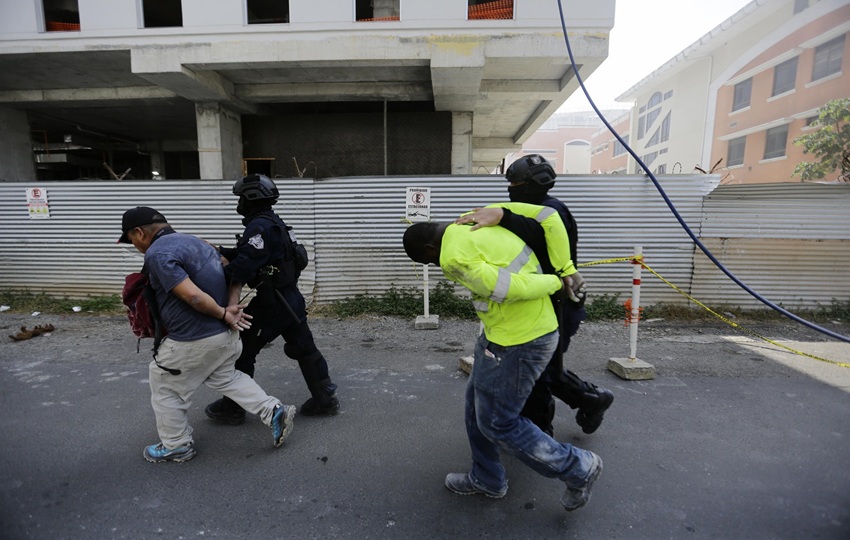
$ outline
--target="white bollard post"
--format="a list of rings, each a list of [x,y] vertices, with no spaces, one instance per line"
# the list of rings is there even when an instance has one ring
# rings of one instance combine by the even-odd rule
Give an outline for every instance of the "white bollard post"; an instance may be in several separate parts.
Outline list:
[[[426,263],[423,267],[423,288],[424,310],[424,315],[416,317],[415,328],[418,329],[435,329],[439,327],[439,319],[438,315],[430,315],[429,296],[429,271],[428,266]]]
[[[429,316],[429,265],[425,264],[423,272],[423,286],[424,308],[424,317],[427,319]]]
[[[642,253],[642,246],[636,246],[632,262],[633,268],[633,277],[631,307],[630,320],[630,353],[629,358],[633,360],[637,358],[637,343],[638,327],[640,316],[640,295],[641,273],[642,267],[641,263]]]
[[[640,317],[640,292],[642,261],[642,247],[637,246],[632,261],[633,267],[631,308],[629,320],[629,339],[630,351],[629,358],[613,358],[609,359],[607,367],[611,371],[622,378],[628,380],[646,380],[655,378],[655,369],[652,365],[637,358],[637,343],[638,325]]]

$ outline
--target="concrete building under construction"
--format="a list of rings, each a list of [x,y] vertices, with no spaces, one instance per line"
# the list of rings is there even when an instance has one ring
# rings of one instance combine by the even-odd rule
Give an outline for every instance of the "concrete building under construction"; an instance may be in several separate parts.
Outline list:
[[[263,172],[274,177],[376,175],[468,174],[482,167],[493,170],[508,153],[516,150],[579,87],[562,32],[558,1],[550,0],[496,1],[422,0],[33,0],[0,4],[0,181],[158,178],[215,179],[236,177],[246,172]],[[614,0],[591,2],[569,0],[562,3],[570,42],[580,75],[586,79],[606,57],[614,15]]]

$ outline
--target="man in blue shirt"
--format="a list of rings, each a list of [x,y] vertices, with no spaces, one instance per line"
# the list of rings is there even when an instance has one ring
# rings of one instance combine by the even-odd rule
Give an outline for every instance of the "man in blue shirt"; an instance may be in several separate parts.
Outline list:
[[[296,408],[265,393],[251,377],[235,370],[234,365],[242,349],[239,332],[250,327],[250,316],[244,313],[242,305],[227,305],[228,292],[219,255],[213,247],[196,237],[175,232],[161,213],[150,207],[136,207],[125,212],[122,219],[122,234],[118,243],[132,243],[145,257],[143,272],[149,275],[162,323],[169,333],[159,347],[149,367],[152,406],[155,414],[160,443],[146,447],[143,454],[149,462],[187,461],[196,455],[187,414],[193,394],[201,384],[228,396],[251,413],[259,415],[264,423],[272,428],[274,445],[278,448],[291,431]]]

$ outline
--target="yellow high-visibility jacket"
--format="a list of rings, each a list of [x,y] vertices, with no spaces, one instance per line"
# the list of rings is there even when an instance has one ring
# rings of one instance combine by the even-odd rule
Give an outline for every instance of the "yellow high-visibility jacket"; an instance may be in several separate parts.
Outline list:
[[[471,232],[470,226],[452,224],[446,229],[441,242],[440,266],[445,276],[470,290],[477,313],[484,326],[487,339],[504,347],[526,343],[557,329],[558,324],[549,296],[562,288],[562,283],[558,276],[542,274],[537,257],[525,243],[511,232],[500,227],[485,227]],[[551,261],[560,276],[572,275],[577,272],[571,261],[567,232],[557,212],[548,207],[518,203],[501,203],[495,206],[507,208],[514,213],[537,219],[544,231]]]

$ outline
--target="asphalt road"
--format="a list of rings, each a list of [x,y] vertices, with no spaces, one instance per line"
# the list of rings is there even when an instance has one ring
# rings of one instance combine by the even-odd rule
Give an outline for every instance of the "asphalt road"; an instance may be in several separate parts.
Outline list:
[[[583,435],[568,408],[560,403],[555,428],[557,438],[597,452],[605,464],[588,506],[568,514],[558,503],[563,487],[506,456],[510,490],[503,500],[454,495],[442,485],[446,473],[468,470],[470,456],[462,421],[465,374],[458,369],[458,358],[470,353],[478,323],[443,321],[439,330],[413,330],[413,321],[387,319],[347,321],[320,318],[311,324],[340,389],[342,411],[336,417],[313,419],[297,416],[294,432],[281,449],[273,448],[270,431],[254,417],[241,426],[219,426],[204,418],[203,406],[218,396],[202,387],[190,412],[199,456],[185,464],[149,464],[141,457],[144,446],[157,442],[147,383],[146,354],[135,354],[136,341],[121,318],[57,319],[54,334],[16,343],[5,337],[29,318],[0,313],[0,352],[0,536],[4,539],[195,538],[258,539],[365,538],[800,539],[849,539],[850,530],[850,369],[787,354],[722,327],[643,325],[638,356],[657,367],[657,377],[648,381],[625,381],[605,369],[607,359],[628,353],[627,333],[621,324],[585,324],[571,349],[575,371],[616,393],[615,401],[598,433]],[[256,378],[269,392],[297,405],[309,396],[294,362],[282,359],[282,344],[276,343],[261,354]],[[840,361],[850,361],[847,344],[831,343],[787,326],[759,330]]]

